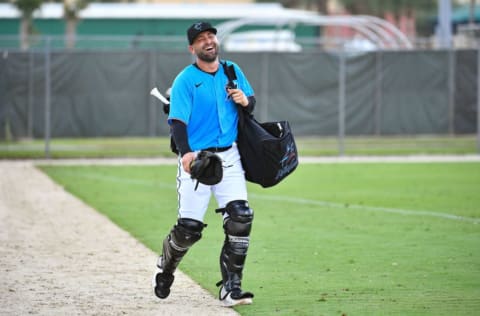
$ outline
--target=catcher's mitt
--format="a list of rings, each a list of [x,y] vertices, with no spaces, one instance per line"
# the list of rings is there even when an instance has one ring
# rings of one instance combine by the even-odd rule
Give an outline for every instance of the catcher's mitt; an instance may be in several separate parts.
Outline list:
[[[190,170],[191,178],[197,180],[197,183],[195,189],[196,190],[198,186],[198,183],[209,185],[213,185],[218,183],[222,180],[223,174],[222,161],[220,157],[214,153],[207,151],[201,151],[192,162],[190,166]]]

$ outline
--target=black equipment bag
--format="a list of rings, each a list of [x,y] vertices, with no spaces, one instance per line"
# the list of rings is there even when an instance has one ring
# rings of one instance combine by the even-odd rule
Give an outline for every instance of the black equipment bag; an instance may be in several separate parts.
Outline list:
[[[260,123],[250,114],[239,109],[239,127],[237,141],[242,163],[247,181],[259,184],[264,188],[273,186],[277,184],[295,170],[298,165],[298,154],[296,144],[288,121],[268,122]]]
[[[295,170],[298,165],[298,154],[295,140],[288,121],[267,122],[261,123],[257,121],[252,114],[247,112],[238,104],[238,130],[237,143],[242,163],[245,173],[246,180],[260,185],[265,188],[273,186],[277,184]],[[222,62],[225,73],[229,80],[228,87],[235,87],[236,74],[233,65],[227,66],[226,62]]]

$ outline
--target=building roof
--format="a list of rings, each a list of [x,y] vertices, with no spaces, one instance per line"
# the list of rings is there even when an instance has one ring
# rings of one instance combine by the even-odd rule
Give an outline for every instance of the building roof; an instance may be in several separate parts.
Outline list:
[[[80,12],[79,17],[83,19],[105,19],[109,18],[116,19],[122,18],[131,19],[153,18],[174,19],[230,19],[250,17],[282,17],[292,15],[311,15],[316,13],[300,10],[287,9],[278,3],[234,3],[212,4],[193,4],[159,3],[90,3],[87,7]],[[39,9],[34,12],[34,18],[41,19],[59,19],[63,18],[63,3],[44,3]],[[20,18],[20,12],[14,5],[7,3],[0,3],[0,18]]]
[[[453,10],[452,13],[452,22],[455,23],[468,23],[470,19],[471,9],[469,5],[464,5]],[[474,22],[476,22],[480,21],[480,5],[475,5],[473,9],[473,14]]]

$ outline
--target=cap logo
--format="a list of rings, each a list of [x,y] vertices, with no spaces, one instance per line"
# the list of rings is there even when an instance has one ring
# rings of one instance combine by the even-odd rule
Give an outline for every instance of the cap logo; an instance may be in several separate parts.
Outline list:
[[[199,23],[195,23],[194,28],[199,31],[202,29],[202,22],[197,22]]]

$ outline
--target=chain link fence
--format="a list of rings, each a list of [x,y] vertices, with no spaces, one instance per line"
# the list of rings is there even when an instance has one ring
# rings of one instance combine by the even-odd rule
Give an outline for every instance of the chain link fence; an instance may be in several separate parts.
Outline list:
[[[343,140],[346,136],[363,135],[478,134],[480,148],[479,115],[479,77],[480,53],[479,49],[380,51],[307,49],[297,52],[222,52],[221,57],[235,61],[241,66],[254,87],[257,100],[256,115],[260,121],[288,119],[297,135],[338,135],[340,153],[344,151]],[[133,37],[78,37],[74,49],[66,49],[63,37],[38,37],[31,39],[29,50],[3,49],[0,60],[0,137],[4,139],[8,134],[15,138],[45,138],[46,142],[53,137],[83,137],[166,136],[170,132],[158,101],[148,94],[154,85],[163,92],[170,86],[177,73],[192,61],[183,38]],[[10,40],[2,37],[0,43]]]

